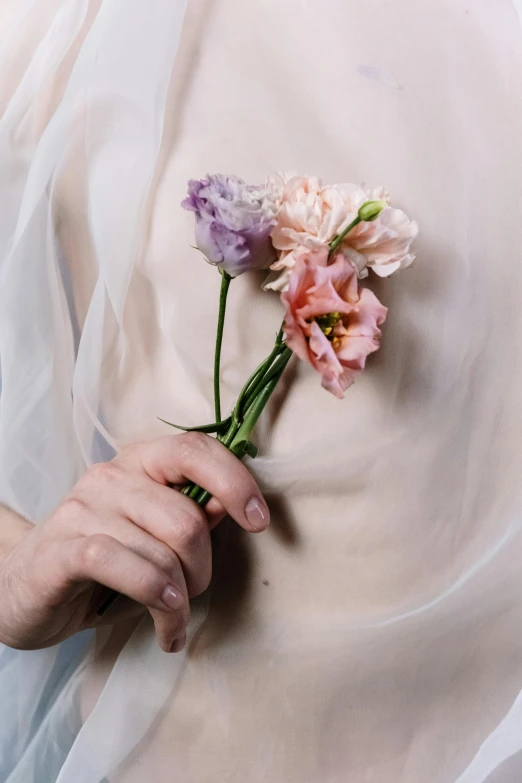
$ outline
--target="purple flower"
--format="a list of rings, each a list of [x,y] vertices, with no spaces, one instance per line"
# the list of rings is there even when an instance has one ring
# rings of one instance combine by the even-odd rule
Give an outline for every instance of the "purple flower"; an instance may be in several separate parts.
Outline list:
[[[253,269],[267,268],[275,259],[275,251],[271,242],[270,235],[275,223],[276,206],[266,189],[248,185],[236,176],[208,175],[203,180],[191,180],[188,185],[188,197],[181,203],[184,208],[195,213],[196,219],[195,233],[197,246],[211,263],[221,268],[233,277]]]

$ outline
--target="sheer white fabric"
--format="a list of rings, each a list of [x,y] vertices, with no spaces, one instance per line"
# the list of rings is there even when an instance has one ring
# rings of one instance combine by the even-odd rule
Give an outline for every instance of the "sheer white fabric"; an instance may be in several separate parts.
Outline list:
[[[192,250],[192,220],[179,207],[187,178],[211,171],[232,172],[255,183],[273,170],[298,169],[335,181],[383,183],[421,227],[416,267],[372,286],[390,310],[381,351],[342,404],[327,395],[309,369],[296,366],[257,430],[261,456],[250,466],[271,496],[273,530],[253,540],[229,525],[221,530],[214,592],[194,607],[188,651],[175,657],[161,653],[146,620],[134,631],[84,635],[56,649],[34,653],[0,652],[0,777],[11,783],[136,783],[150,778],[164,783],[298,783],[518,783],[522,777],[522,605],[521,532],[522,382],[521,250],[522,10],[508,0],[402,0],[362,3],[355,0],[249,0],[178,0],[40,0],[4,3],[0,16],[0,350],[0,500],[37,522],[49,513],[86,466],[134,439],[165,432],[156,416],[197,422],[211,417],[211,353],[219,278]],[[261,292],[256,281],[241,279],[233,284],[224,359],[224,391],[230,403],[247,371],[265,354],[281,316],[277,297]]]

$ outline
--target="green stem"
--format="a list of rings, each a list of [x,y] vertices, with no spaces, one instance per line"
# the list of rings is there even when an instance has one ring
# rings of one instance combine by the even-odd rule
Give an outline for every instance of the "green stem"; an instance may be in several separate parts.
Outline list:
[[[277,349],[283,348],[283,352],[270,368],[263,378],[263,385],[258,389],[256,397],[248,403],[247,413],[243,421],[239,420],[238,416],[232,416],[232,423],[226,435],[221,438],[221,442],[240,459],[244,456],[244,444],[248,441],[249,436],[277,385],[292,355],[292,351],[283,345],[279,345]],[[205,489],[192,485],[187,493],[189,497],[202,507],[208,502],[211,496]],[[235,409],[240,413],[237,404]],[[244,388],[249,388],[247,383]]]
[[[244,455],[244,446],[264,409],[276,387],[292,355],[292,351],[286,349],[284,354],[281,358],[277,373],[268,381],[253,403],[241,425],[232,427],[225,440],[224,443],[234,455],[241,459]],[[200,492],[192,495],[193,499],[202,507],[206,506],[212,495],[207,491],[201,488]]]
[[[247,395],[251,397],[254,388],[258,389],[267,371],[271,366],[284,347],[283,338],[283,325],[276,338],[276,341],[273,349],[269,356],[261,363],[251,375],[243,387],[239,395],[232,415],[232,419],[237,421],[240,412],[243,408],[243,401]]]
[[[275,361],[268,366],[264,374],[248,392],[242,402],[242,410],[247,411],[252,403],[265,385],[269,381],[276,375],[278,374],[281,367],[285,367],[288,362],[289,354],[291,355],[291,350],[284,345],[280,347],[279,353],[275,355]]]
[[[219,310],[216,338],[214,365],[214,390],[215,418],[217,423],[221,422],[221,408],[220,385],[220,365],[224,325],[227,299],[230,283],[232,278],[225,270],[220,270],[222,278],[220,291]]]
[[[352,222],[342,233],[335,237],[333,241],[330,244],[330,255],[332,255],[342,243],[349,232],[360,223],[362,222],[361,218],[358,215]]]
[[[251,432],[255,426],[269,399],[276,387],[289,361],[293,354],[291,350],[287,348],[281,358],[277,371],[266,384],[252,403],[241,425],[229,446],[230,451],[236,454],[241,453],[242,444],[248,440]]]
[[[203,508],[208,503],[212,496],[209,492],[201,488],[199,498],[196,498],[195,502],[201,507]]]
[[[267,372],[271,367],[281,352],[281,346],[276,346],[270,355],[258,368],[243,388],[237,400],[232,417],[236,414],[236,418],[240,416],[241,412],[245,407],[244,401],[251,398],[259,389],[263,384]]]

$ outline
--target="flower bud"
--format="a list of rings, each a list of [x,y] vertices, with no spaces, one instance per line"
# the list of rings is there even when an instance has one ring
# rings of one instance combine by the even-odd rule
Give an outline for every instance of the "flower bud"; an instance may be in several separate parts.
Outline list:
[[[370,222],[375,220],[379,215],[383,209],[387,206],[387,202],[383,200],[372,200],[364,203],[360,208],[358,212],[358,215],[361,221]]]

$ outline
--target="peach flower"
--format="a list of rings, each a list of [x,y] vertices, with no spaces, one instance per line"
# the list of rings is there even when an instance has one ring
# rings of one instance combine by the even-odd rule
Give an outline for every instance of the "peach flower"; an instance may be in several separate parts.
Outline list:
[[[346,390],[364,368],[367,356],[378,349],[381,333],[378,327],[384,322],[387,311],[372,292],[359,286],[356,267],[339,252],[332,263],[328,263],[328,248],[313,250],[301,248],[295,257],[295,265],[289,283],[288,290],[280,296],[286,308],[284,330],[287,344],[299,358],[310,363],[322,376],[322,386],[340,399]]]
[[[314,249],[319,249],[328,244],[337,233],[340,226],[344,223],[349,212],[341,196],[332,188],[324,185],[322,181],[316,177],[292,176],[284,184],[281,199],[281,204],[277,217],[277,222],[272,232],[272,241],[275,248],[285,253],[289,253],[301,245]]]
[[[418,226],[415,221],[411,221],[403,211],[389,206],[384,208],[376,219],[371,222],[362,222],[349,232],[343,244],[343,249],[346,255],[355,265],[361,278],[366,277],[370,267],[379,277],[387,277],[397,270],[405,268],[411,265],[415,259],[415,255],[410,252],[410,245],[418,233]]]
[[[367,276],[369,266],[380,276],[387,276],[398,269],[410,265],[415,257],[410,252],[410,244],[418,232],[417,224],[409,220],[405,213],[389,206],[390,195],[382,188],[370,190],[351,184],[325,185],[317,178],[301,176],[291,176],[282,178],[280,204],[276,224],[272,232],[272,243],[279,252],[279,259],[270,267],[273,272],[282,272],[271,276],[264,287],[280,291],[286,289],[295,260],[296,250],[301,247],[317,250],[325,247],[355,219],[361,206],[369,200],[384,199],[388,204],[375,221],[360,224],[348,234],[343,244],[347,256],[354,263],[361,278]]]

